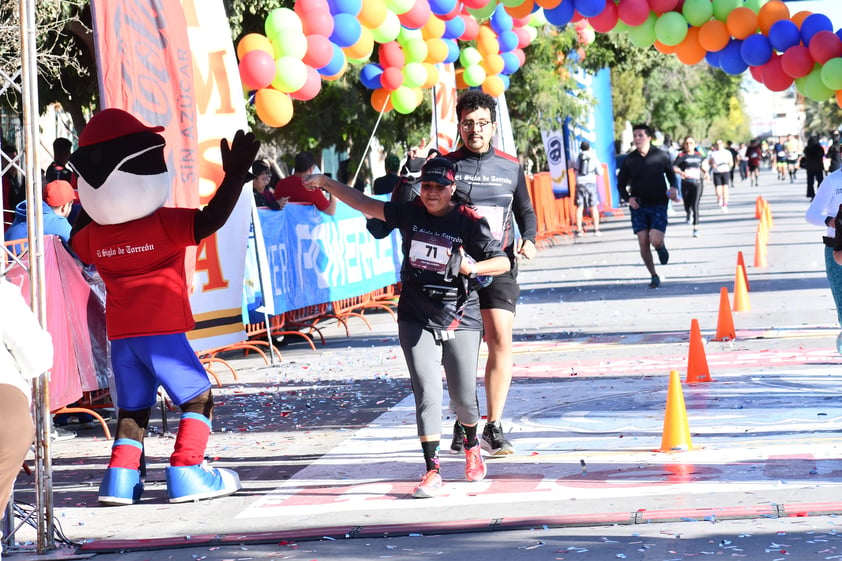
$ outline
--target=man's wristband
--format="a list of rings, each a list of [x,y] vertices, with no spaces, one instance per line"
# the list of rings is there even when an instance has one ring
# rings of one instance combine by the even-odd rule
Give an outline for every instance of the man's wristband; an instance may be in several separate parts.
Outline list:
[[[471,263],[470,266],[469,278],[476,278],[477,276],[477,267],[475,263]]]

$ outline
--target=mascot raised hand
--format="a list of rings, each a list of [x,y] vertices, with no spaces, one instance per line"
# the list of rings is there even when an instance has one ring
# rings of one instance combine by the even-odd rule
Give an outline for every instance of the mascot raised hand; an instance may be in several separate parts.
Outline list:
[[[108,108],[94,115],[79,137],[79,147],[69,159],[77,174],[79,197],[83,208],[74,224],[70,245],[84,263],[95,265],[106,287],[106,322],[119,411],[117,429],[109,464],[99,489],[98,501],[106,505],[123,505],[138,502],[144,489],[139,472],[144,437],[160,386],[183,412],[166,476],[168,500],[175,503],[230,495],[241,487],[236,471],[207,467],[204,457],[211,428],[213,400],[208,376],[188,342],[186,332],[194,327],[184,262],[186,250],[219,229],[232,213],[260,144],[252,134],[237,131],[231,144],[223,138],[220,147],[224,178],[212,200],[202,209],[163,207],[169,196],[172,182],[165,163],[163,127],[148,127],[126,111]]]

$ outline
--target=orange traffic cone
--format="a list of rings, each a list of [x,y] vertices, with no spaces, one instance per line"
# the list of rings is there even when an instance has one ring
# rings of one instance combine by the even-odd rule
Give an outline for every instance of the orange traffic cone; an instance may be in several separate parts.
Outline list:
[[[661,445],[660,452],[681,451],[692,450],[692,444],[685,403],[680,380],[677,371],[672,370],[670,374]]]
[[[765,202],[762,196],[757,196],[756,200],[755,215],[755,219],[760,219],[764,214],[764,210]]]
[[[733,311],[737,312],[748,311],[751,309],[749,300],[744,280],[738,269],[735,277],[734,294],[734,300]]]
[[[763,222],[758,224],[756,236],[754,255],[754,268],[764,268],[768,266],[767,257],[767,232],[764,226]]]
[[[750,291],[750,285],[747,276],[747,271],[742,252],[738,250],[737,261],[737,265],[740,271],[743,276],[747,291]]]
[[[720,296],[720,302],[715,340],[718,341],[728,341],[736,339],[735,328],[731,311],[727,288],[722,286]],[[741,274],[738,267],[737,275]]]
[[[767,228],[770,232],[774,228],[774,224],[771,212],[770,206],[767,202],[764,206],[764,216]]]
[[[708,364],[707,362],[699,324],[697,319],[692,319],[691,324],[686,383],[708,382],[712,381],[710,375]]]

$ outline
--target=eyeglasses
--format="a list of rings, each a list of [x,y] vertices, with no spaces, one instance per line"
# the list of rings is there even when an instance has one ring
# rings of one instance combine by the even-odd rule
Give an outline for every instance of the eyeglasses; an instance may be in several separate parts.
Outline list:
[[[465,121],[460,123],[462,130],[468,131],[476,129],[481,131],[493,123],[490,121]]]

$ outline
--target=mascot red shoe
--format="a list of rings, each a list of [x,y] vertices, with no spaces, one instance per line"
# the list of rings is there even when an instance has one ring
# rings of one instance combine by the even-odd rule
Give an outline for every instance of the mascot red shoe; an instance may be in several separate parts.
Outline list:
[[[95,265],[106,287],[106,321],[119,410],[117,432],[108,467],[99,490],[98,502],[108,505],[125,505],[139,501],[143,488],[139,471],[145,431],[161,385],[183,412],[166,476],[169,501],[174,503],[230,495],[241,487],[238,475],[232,470],[210,468],[203,462],[211,426],[213,400],[208,376],[188,342],[186,332],[194,327],[184,263],[186,249],[220,229],[233,211],[259,146],[252,133],[237,132],[230,146],[224,138],[220,145],[224,178],[212,200],[202,209],[164,208],[172,186],[165,162],[163,128],[146,126],[129,113],[118,109],[106,109],[94,115],[79,137],[79,149],[73,153],[69,162],[78,174],[79,197],[83,208],[74,224],[70,245],[84,263]]]

